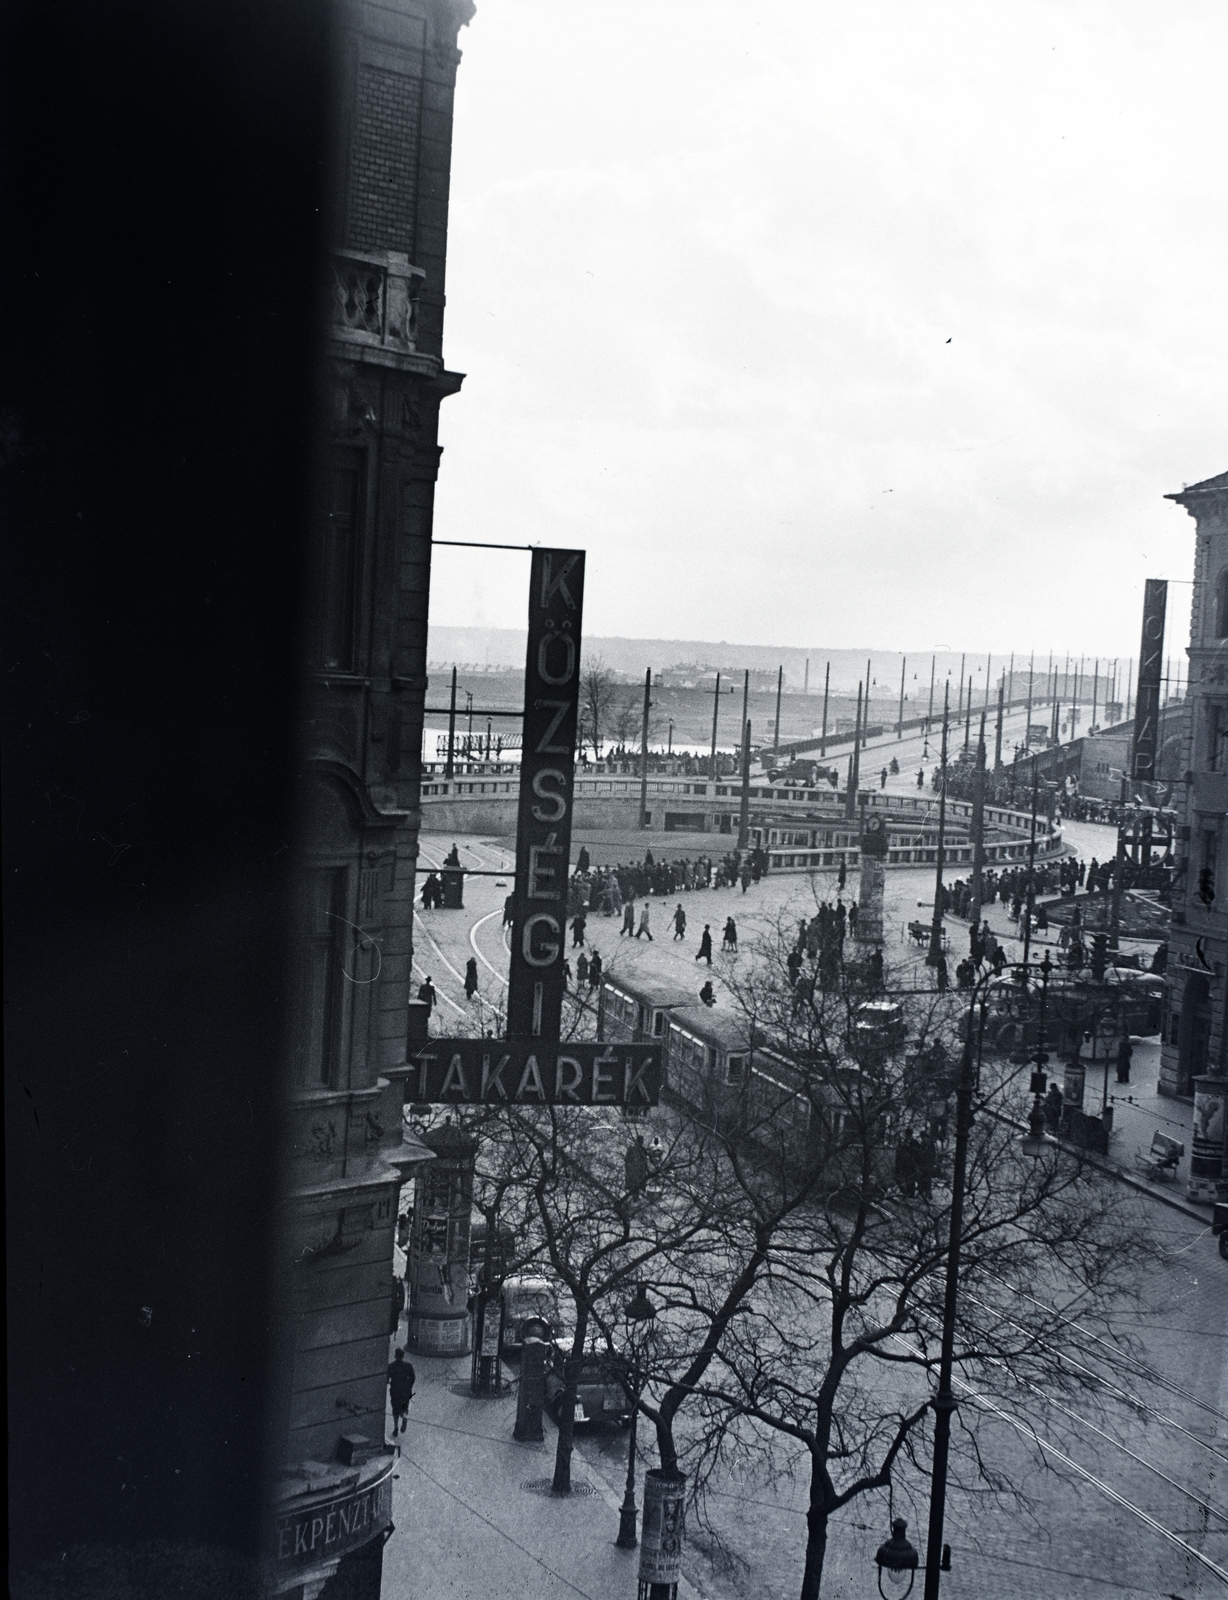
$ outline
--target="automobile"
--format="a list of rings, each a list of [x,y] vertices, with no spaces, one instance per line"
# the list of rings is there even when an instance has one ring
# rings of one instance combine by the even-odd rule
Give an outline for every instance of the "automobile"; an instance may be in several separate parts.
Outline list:
[[[546,1278],[517,1275],[506,1279],[502,1286],[503,1311],[501,1345],[505,1352],[518,1351],[524,1346],[525,1324],[531,1320],[547,1323],[553,1339],[563,1326],[555,1287]]]
[[[576,1423],[613,1421],[625,1426],[629,1424],[633,1408],[629,1380],[629,1366],[626,1358],[612,1351],[589,1350],[578,1358],[579,1365],[574,1419]],[[560,1420],[567,1362],[570,1358],[570,1341],[556,1340],[553,1346],[551,1364],[545,1379],[546,1407],[557,1424]]]

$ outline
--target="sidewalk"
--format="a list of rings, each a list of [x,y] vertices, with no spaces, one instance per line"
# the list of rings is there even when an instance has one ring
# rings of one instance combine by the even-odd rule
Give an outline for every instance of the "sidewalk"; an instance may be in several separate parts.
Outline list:
[[[1159,1095],[1160,1038],[1135,1038],[1129,1085],[1117,1084],[1114,1065],[1087,1062],[1082,1109],[1090,1115],[1098,1115],[1106,1097],[1114,1112],[1107,1157],[1090,1157],[1117,1172],[1132,1186],[1209,1225],[1213,1206],[1189,1200],[1186,1193],[1192,1144],[1193,1103]],[[1172,1180],[1148,1181],[1136,1161],[1137,1152],[1148,1150],[1157,1131],[1179,1141],[1185,1148]]]
[[[393,1533],[384,1552],[384,1594],[411,1600],[491,1600],[495,1596],[523,1596],[538,1600],[625,1600],[636,1592],[639,1552],[615,1546],[622,1493],[606,1482],[586,1455],[580,1434],[572,1465],[573,1494],[565,1499],[524,1487],[552,1477],[556,1431],[549,1419],[543,1419],[544,1443],[516,1443],[512,1436],[516,1412],[514,1368],[502,1369],[511,1386],[505,1398],[474,1399],[468,1395],[469,1357],[441,1358],[413,1355],[418,1380],[406,1432],[398,1436],[402,1454],[393,1491]],[[684,1579],[678,1586],[679,1600],[697,1600],[697,1591]],[[642,1510],[642,1468],[636,1498]]]

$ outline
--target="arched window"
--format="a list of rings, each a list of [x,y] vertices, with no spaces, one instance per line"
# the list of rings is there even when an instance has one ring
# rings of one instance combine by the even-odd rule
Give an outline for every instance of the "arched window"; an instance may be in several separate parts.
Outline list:
[[[1228,638],[1228,567],[1219,574],[1215,587],[1215,617],[1214,636],[1218,638]]]

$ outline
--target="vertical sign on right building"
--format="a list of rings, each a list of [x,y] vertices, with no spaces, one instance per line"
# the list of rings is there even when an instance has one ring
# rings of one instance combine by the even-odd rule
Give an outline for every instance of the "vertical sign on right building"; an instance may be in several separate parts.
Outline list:
[[[537,548],[532,555],[515,883],[507,1013],[507,1038],[558,1042],[565,982],[565,936],[579,692],[581,636],[585,556],[582,550]]]
[[[1155,779],[1157,754],[1159,709],[1162,677],[1167,585],[1166,580],[1146,580],[1145,591],[1130,777],[1140,782],[1149,783]]]

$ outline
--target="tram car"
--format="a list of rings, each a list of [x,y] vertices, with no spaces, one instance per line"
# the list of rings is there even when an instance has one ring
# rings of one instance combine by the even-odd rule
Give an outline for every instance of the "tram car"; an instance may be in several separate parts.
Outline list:
[[[650,1042],[665,1039],[669,1014],[672,1009],[691,1004],[695,996],[691,990],[655,974],[636,974],[629,976],[618,972],[604,976],[598,998],[598,1040],[614,1042]]]
[[[816,1084],[741,1013],[729,1007],[708,1007],[660,977],[618,975],[605,981],[598,1006],[603,1039],[661,1039],[665,1045],[663,1100],[685,1108],[745,1147],[772,1160],[807,1165],[819,1160],[831,1164],[832,1188],[838,1188],[860,1174],[860,1140],[852,1139],[851,1107],[856,1105],[858,1068],[849,1065],[840,1084]],[[886,1014],[857,1019],[872,1030],[878,1056],[903,1040],[898,1007],[889,1007]],[[893,1130],[885,1118],[874,1134],[876,1180],[889,1174],[893,1159]]]

